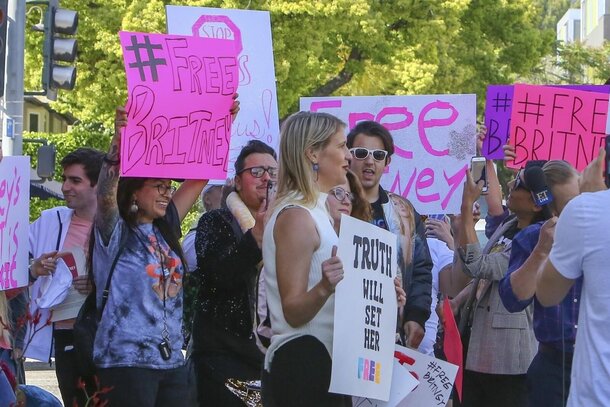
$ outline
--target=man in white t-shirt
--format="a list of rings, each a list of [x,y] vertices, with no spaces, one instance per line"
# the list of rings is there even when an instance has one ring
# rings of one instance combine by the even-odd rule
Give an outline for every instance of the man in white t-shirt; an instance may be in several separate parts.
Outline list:
[[[573,199],[565,208],[556,225],[554,243],[547,262],[537,278],[536,296],[543,306],[557,305],[565,296],[577,277],[584,276],[576,341],[572,370],[572,381],[567,407],[585,406],[590,407],[610,405],[610,332],[610,280],[608,276],[608,264],[610,264],[610,213],[610,190],[605,190],[601,175],[604,154],[602,149],[600,156],[593,164],[593,168],[597,167],[593,178],[598,187],[585,189],[599,192],[585,193]],[[586,181],[591,172],[586,170],[582,177]]]

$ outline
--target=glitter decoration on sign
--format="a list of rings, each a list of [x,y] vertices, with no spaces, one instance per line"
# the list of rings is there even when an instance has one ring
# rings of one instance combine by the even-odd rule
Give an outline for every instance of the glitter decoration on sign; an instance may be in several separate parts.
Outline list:
[[[472,125],[468,125],[463,128],[462,132],[458,132],[453,130],[449,133],[450,137],[449,146],[449,155],[459,160],[462,160],[476,154],[475,147],[476,128]]]

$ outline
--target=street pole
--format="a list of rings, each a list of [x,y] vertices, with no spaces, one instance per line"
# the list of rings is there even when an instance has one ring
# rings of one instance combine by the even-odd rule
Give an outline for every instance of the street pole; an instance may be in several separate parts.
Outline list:
[[[23,108],[24,88],[24,59],[25,37],[25,0],[8,0],[8,14],[6,65],[6,74],[4,98],[4,115],[13,119],[13,138],[7,137],[5,125],[2,129],[2,142],[4,155],[22,155]]]

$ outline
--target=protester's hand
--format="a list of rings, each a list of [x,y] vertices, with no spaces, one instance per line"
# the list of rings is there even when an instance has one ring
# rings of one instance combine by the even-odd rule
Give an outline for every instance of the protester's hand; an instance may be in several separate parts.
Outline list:
[[[396,294],[398,305],[399,308],[403,308],[405,306],[406,302],[406,293],[402,286],[402,284],[401,280],[398,276],[394,278],[394,283]]]
[[[462,215],[459,214],[455,215],[449,215],[450,222],[451,232],[454,237],[457,237],[457,234],[460,232],[462,224],[461,220],[461,216]]]
[[[447,222],[440,220],[435,219],[428,217],[425,222],[426,232],[426,237],[434,237],[446,243],[448,247],[452,250],[454,249],[454,241],[453,237],[451,233],[451,226]]]
[[[463,196],[462,201],[462,208],[467,208],[467,212],[471,212],[474,204],[480,196],[484,185],[484,180],[481,180],[476,184],[473,179],[470,171],[466,171],[467,178],[464,184]]]
[[[581,193],[586,192],[595,192],[605,190],[607,189],[604,178],[604,174],[606,153],[604,148],[600,148],[599,153],[597,158],[591,162],[589,164],[584,170],[581,176],[579,184]]]
[[[117,107],[115,111],[115,121],[114,125],[115,131],[115,137],[121,138],[120,137],[121,129],[127,125],[127,112],[125,108],[123,107]]]
[[[476,201],[473,205],[472,211],[473,221],[475,224],[479,221],[481,217],[480,204],[477,202]]]
[[[435,310],[439,318],[440,323],[445,326],[444,304],[444,299],[440,299],[442,300],[439,300],[436,306],[436,310]],[[455,299],[449,299],[450,306],[454,317],[457,315],[459,309],[459,305]]]
[[[537,245],[538,250],[546,254],[550,253],[554,240],[554,236],[556,224],[558,218],[555,216],[545,222],[541,228]]]
[[[124,107],[117,107],[115,111],[115,132],[110,145],[108,152],[105,157],[106,162],[111,165],[117,165],[120,160],[121,135],[121,131],[127,124],[127,113]]]
[[[233,99],[233,103],[230,109],[230,112],[232,116],[232,121],[234,122],[240,109],[240,102],[238,99],[239,96],[238,93],[234,93],[232,97]]]
[[[482,155],[482,151],[483,143],[486,137],[487,129],[485,125],[481,123],[478,127],[478,130],[476,144],[476,152],[477,156],[481,156]]]
[[[87,295],[92,291],[92,286],[89,277],[85,275],[80,275],[82,276],[77,276],[73,278],[73,286],[80,294]]]
[[[333,293],[337,284],[343,279],[344,275],[344,271],[341,259],[336,255],[337,251],[337,246],[333,246],[332,250],[331,257],[322,263],[322,277],[321,281],[324,287],[328,293]]]
[[[510,161],[512,161],[516,159],[516,154],[515,147],[511,145],[507,144],[503,146],[504,158],[505,162]]]
[[[252,226],[251,232],[259,247],[262,248],[263,234],[265,226],[265,217],[267,208],[266,201],[267,200],[263,200],[255,217],[255,224],[253,228]]]
[[[406,341],[406,346],[413,349],[417,349],[423,339],[425,331],[423,327],[414,321],[406,321],[403,326],[407,340]]]
[[[33,278],[37,278],[41,276],[47,276],[51,275],[55,272],[57,257],[56,259],[57,251],[53,251],[51,252],[45,253],[33,261],[30,267],[30,273]]]

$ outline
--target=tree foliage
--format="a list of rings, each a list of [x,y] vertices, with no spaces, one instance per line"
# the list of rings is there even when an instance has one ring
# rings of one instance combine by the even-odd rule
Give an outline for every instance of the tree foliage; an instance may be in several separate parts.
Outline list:
[[[480,108],[483,104],[486,85],[494,83],[509,83],[540,68],[541,58],[552,51],[554,44],[554,20],[565,11],[567,0],[344,0],[312,1],[308,0],[171,0],[172,5],[270,10],[280,116],[284,116],[298,109],[298,100],[301,96],[459,93],[477,93]],[[79,11],[77,82],[74,92],[61,92],[52,107],[61,112],[69,112],[82,121],[70,133],[63,135],[42,135],[57,146],[59,159],[76,147],[86,145],[106,149],[109,141],[114,109],[126,101],[126,82],[117,31],[166,32],[165,5],[170,4],[167,0],[61,0],[61,7]],[[27,31],[26,36],[26,90],[40,89],[42,34]],[[31,215],[36,218],[41,210],[58,203],[33,201]],[[28,26],[38,23],[40,15],[34,11],[28,13]],[[34,146],[25,146],[25,153],[34,154]],[[196,214],[183,224],[187,230]]]
[[[549,31],[541,30],[540,8],[529,0],[329,0],[322,1],[298,0],[210,0],[206,1],[178,0],[170,4],[268,10],[271,14],[280,117],[298,109],[298,97],[306,95],[472,93],[483,96],[486,84],[510,82],[515,76],[524,74],[538,63],[541,57],[551,50],[552,36]],[[60,6],[80,11],[77,88],[71,92],[61,92],[54,108],[60,111],[68,111],[83,121],[103,123],[110,127],[115,105],[125,104],[126,86],[117,31],[165,32],[165,6],[170,1],[152,0],[62,0]],[[40,44],[42,36],[29,32],[27,36],[26,78],[28,89],[39,87],[41,59]],[[30,13],[29,24],[38,22],[37,13]]]

